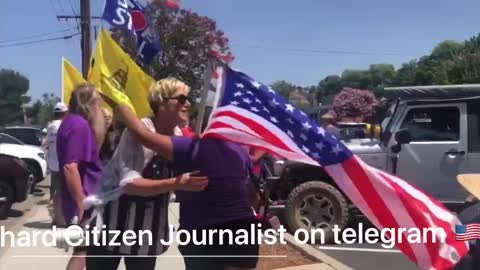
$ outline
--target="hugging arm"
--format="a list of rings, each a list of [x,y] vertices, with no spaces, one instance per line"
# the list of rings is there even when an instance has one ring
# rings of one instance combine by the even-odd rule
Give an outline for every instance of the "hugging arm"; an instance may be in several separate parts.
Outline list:
[[[181,174],[175,177],[160,180],[148,179],[142,177],[142,173],[146,168],[145,164],[151,157],[145,151],[145,149],[135,137],[130,130],[126,129],[123,133],[118,146],[111,163],[106,169],[105,178],[114,181],[119,181],[119,185],[125,187],[126,194],[147,197],[169,192],[174,190],[193,191],[201,191],[205,189],[208,183],[208,177],[198,176],[196,172]],[[145,126],[148,125],[146,121],[141,123]],[[149,130],[154,129],[151,125]],[[156,168],[154,164],[152,168]]]

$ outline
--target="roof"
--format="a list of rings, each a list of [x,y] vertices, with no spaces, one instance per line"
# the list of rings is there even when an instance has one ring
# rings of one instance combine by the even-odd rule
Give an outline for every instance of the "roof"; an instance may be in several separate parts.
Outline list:
[[[37,126],[27,125],[8,125],[2,128],[7,129],[31,129],[42,130],[42,128]]]
[[[389,99],[395,99],[399,98],[403,100],[445,100],[452,99],[475,98],[477,97],[480,98],[480,84],[462,84],[458,85],[443,85],[421,86],[392,87],[385,88],[385,97]]]

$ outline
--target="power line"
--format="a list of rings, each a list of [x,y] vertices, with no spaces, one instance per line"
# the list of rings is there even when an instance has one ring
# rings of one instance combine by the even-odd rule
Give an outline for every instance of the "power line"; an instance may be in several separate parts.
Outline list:
[[[72,0],[67,1],[69,2],[71,9],[73,13],[73,15],[76,15],[77,14],[73,6]],[[77,18],[75,21],[77,25],[77,31],[81,30],[80,29],[80,26],[79,21]]]
[[[63,13],[65,13],[65,9],[64,8],[61,0],[57,0],[57,2],[60,8],[60,12]]]
[[[288,52],[310,53],[327,54],[332,54],[355,55],[363,55],[376,56],[380,55],[401,56],[412,56],[405,54],[398,53],[382,52],[365,52],[359,51],[341,50],[337,50],[315,49],[292,48],[267,47],[258,45],[251,45],[231,44],[238,47],[242,47],[246,48],[255,49],[274,50]]]
[[[49,0],[50,5],[53,13],[54,13],[54,16],[57,16],[57,8],[55,2],[55,0]],[[70,24],[68,22],[62,23],[59,20],[57,25],[59,30],[60,29],[64,28],[62,26],[66,25],[67,28],[71,28]],[[70,34],[76,33],[79,30],[75,31],[72,31],[75,29],[71,29],[70,32]],[[60,2],[56,2],[60,5],[62,4]],[[60,6],[60,7],[63,11],[62,6]]]
[[[27,36],[25,36],[17,38],[5,40],[0,40],[0,43],[15,42],[19,41],[26,40],[38,37],[42,37],[47,36],[52,34],[63,33],[71,31],[73,29],[63,29],[65,30],[61,30],[53,32],[44,33]]]
[[[78,33],[77,33],[70,35],[52,38],[41,39],[37,40],[16,43],[4,45],[0,45],[0,48],[14,47],[17,46],[33,44],[51,41],[59,40],[63,40],[70,39],[76,36],[80,35],[79,31]]]

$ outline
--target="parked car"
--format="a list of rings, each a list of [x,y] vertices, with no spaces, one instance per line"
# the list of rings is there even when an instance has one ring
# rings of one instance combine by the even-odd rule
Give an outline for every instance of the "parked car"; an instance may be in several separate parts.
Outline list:
[[[454,85],[452,86],[439,86],[392,88],[385,90],[389,99],[387,114],[381,125],[381,139],[362,138],[344,142],[354,153],[371,166],[399,176],[442,202],[453,211],[462,210],[469,193],[455,180],[458,173],[480,173],[480,85]],[[287,227],[292,231],[302,228],[309,230],[315,228],[324,229],[326,240],[333,240],[333,225],[345,226],[355,212],[355,208],[322,167],[313,166],[288,160],[277,162],[274,167],[274,174],[278,179],[272,194],[272,200],[285,201],[284,217]]]
[[[32,145],[28,145],[13,137],[4,133],[0,133],[0,154],[4,154],[16,157],[24,161],[32,172],[34,176],[34,182],[32,188],[38,183],[44,180],[47,174],[47,163],[45,153],[41,147]]]
[[[7,126],[2,129],[1,132],[9,135],[18,139],[24,143],[24,144],[38,146],[42,146],[44,135],[41,128],[30,126]]]
[[[28,198],[29,191],[34,179],[32,172],[28,169],[28,165],[20,159],[9,155],[0,154],[0,219],[4,219],[14,203],[22,202]]]

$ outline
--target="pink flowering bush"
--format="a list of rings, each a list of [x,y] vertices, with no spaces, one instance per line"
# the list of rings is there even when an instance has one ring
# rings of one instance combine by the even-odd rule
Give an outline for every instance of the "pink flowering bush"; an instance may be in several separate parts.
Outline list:
[[[341,92],[335,96],[333,107],[335,112],[340,119],[348,117],[349,118],[367,118],[371,116],[377,103],[377,100],[375,96],[371,91],[367,90],[358,89],[350,88],[343,88]]]

